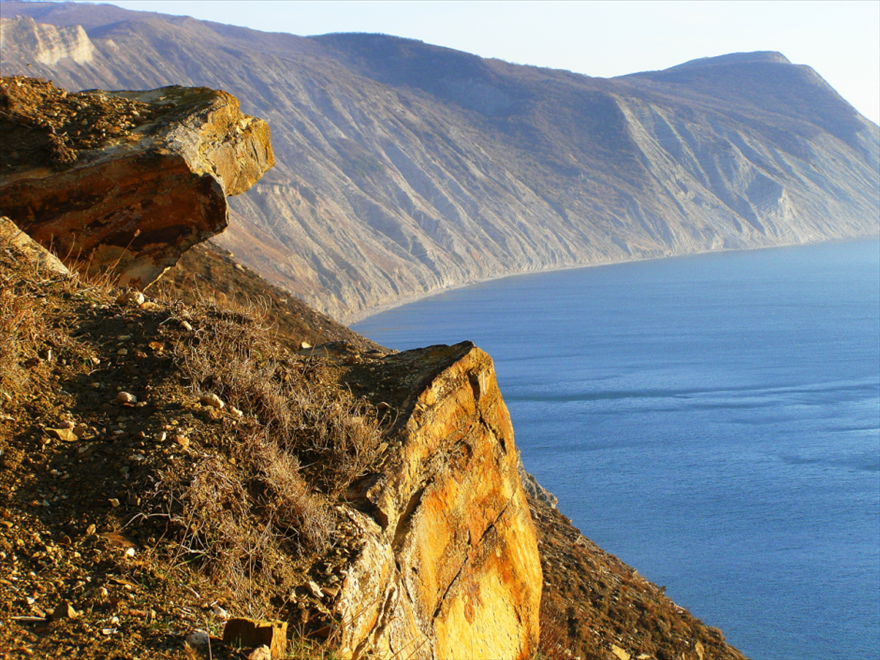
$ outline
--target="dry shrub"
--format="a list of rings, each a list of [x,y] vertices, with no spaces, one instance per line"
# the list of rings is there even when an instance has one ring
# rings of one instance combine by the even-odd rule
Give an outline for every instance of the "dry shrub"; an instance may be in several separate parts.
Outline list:
[[[314,482],[334,500],[356,479],[364,474],[376,461],[381,434],[374,410],[339,387],[320,366],[306,359],[287,359],[271,341],[267,330],[259,324],[259,319],[240,314],[215,314],[198,341],[177,350],[183,373],[192,379],[197,392],[212,391],[259,422],[262,433],[256,434],[264,443],[271,443],[311,465],[320,465],[321,469],[314,471]]]
[[[35,299],[29,296],[19,295],[16,291],[11,277],[4,273],[0,277],[0,390],[10,397],[24,390],[26,385],[27,374],[21,363],[36,353],[35,348],[44,323]]]
[[[540,628],[540,637],[538,650],[533,660],[571,660],[574,656],[571,651],[572,641],[568,635],[566,618],[564,612],[557,607],[548,607],[546,603],[542,601]]]
[[[291,557],[326,553],[334,540],[338,519],[333,505],[346,488],[375,462],[381,434],[373,412],[333,382],[321,368],[287,354],[273,343],[257,314],[225,311],[201,304],[187,317],[197,329],[174,349],[180,369],[196,395],[210,391],[244,413],[232,442],[220,447],[227,455],[205,455],[182,476],[169,473],[159,488],[171,496],[170,516],[181,532],[180,559],[191,557],[247,604],[249,610],[266,610],[265,585],[297,586],[291,570]]]
[[[299,463],[297,459],[269,442],[260,446],[259,463],[266,490],[263,507],[266,517],[274,522],[275,527],[285,534],[292,532],[297,535],[299,543],[308,549],[318,552],[326,552],[328,541],[335,529],[335,521],[333,512],[326,500],[312,493],[309,486],[299,473]]]
[[[0,405],[29,393],[31,373],[26,365],[27,361],[50,357],[49,350],[55,358],[64,353],[68,357],[84,357],[77,346],[59,325],[64,321],[47,302],[50,293],[58,293],[60,288],[67,295],[74,289],[73,279],[42,269],[33,257],[13,245],[0,243]]]
[[[176,495],[171,518],[183,530],[176,559],[178,563],[195,562],[220,584],[227,588],[252,613],[261,616],[267,613],[267,591],[274,589],[288,590],[298,583],[292,567],[291,556],[303,543],[298,531],[292,540],[284,525],[278,525],[277,511],[284,509],[284,502],[267,492],[261,495],[258,487],[255,491],[252,470],[233,466],[216,456],[208,456],[194,464],[187,483],[168,484]],[[305,512],[319,514],[319,519],[328,520],[327,508],[314,504],[306,493],[298,502]],[[319,538],[326,542],[332,529],[322,529]]]

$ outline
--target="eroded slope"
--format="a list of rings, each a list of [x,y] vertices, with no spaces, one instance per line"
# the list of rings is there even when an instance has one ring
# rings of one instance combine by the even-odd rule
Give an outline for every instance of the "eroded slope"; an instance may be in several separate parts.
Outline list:
[[[36,22],[8,27],[3,71],[33,71],[69,87],[140,88],[172,83],[220,86],[236,94],[273,125],[279,166],[244,198],[233,202],[235,221],[221,242],[254,270],[340,320],[447,287],[502,274],[714,250],[786,245],[876,234],[878,199],[878,128],[863,118],[809,68],[794,65],[778,54],[758,53],[700,61],[670,70],[606,80],[490,60],[413,41],[377,35],[331,35],[314,39],[264,33],[188,19],[86,6],[6,3],[9,12],[30,15]],[[81,44],[59,59],[18,34],[40,32],[38,24],[83,25],[94,55],[78,62]]]

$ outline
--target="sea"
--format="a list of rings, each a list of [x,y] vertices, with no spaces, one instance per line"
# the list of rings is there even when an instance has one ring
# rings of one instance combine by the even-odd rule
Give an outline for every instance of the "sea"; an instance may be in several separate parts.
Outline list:
[[[880,242],[873,240],[699,255],[511,277],[450,291],[367,318],[353,329],[384,345],[399,350],[471,340],[492,355],[526,469],[559,498],[559,507],[586,536],[639,571],[707,624],[721,629],[730,643],[754,660],[870,660],[880,658]]]

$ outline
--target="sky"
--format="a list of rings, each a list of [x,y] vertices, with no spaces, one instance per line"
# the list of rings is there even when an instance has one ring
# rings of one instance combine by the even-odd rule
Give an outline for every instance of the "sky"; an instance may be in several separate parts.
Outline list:
[[[312,35],[334,32],[376,32],[410,38],[515,63],[564,69],[593,76],[609,77],[641,71],[663,69],[692,59],[729,53],[762,50],[780,51],[794,63],[810,65],[867,118],[880,124],[880,0],[745,1],[549,1],[536,2],[429,0],[410,1],[176,0],[119,0],[108,3],[132,9],[182,15],[268,31]]]

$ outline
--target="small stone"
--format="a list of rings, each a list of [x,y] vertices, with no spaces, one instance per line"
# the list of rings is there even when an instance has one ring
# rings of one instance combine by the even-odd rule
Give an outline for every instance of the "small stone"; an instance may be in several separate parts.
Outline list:
[[[230,410],[234,416],[241,418],[243,416],[243,412],[239,409],[231,405]]]
[[[51,616],[52,620],[69,619],[73,619],[78,616],[78,612],[74,609],[70,603],[66,601],[61,601],[54,609]]]
[[[120,391],[116,397],[116,402],[122,404],[133,404],[137,403],[137,398],[133,395],[129,393],[124,391]]]
[[[319,599],[323,597],[323,594],[319,586],[313,581],[309,581],[307,584],[308,588],[314,597],[319,598]]]
[[[125,556],[130,558],[135,556],[136,552],[135,548],[133,547],[128,547],[125,552]]]
[[[82,438],[87,435],[89,431],[89,426],[83,423],[79,423],[74,429],[73,432],[78,438]]]
[[[270,649],[270,658],[283,658],[286,651],[287,635],[287,623],[279,621],[268,621],[240,618],[232,618],[226,624],[223,635],[223,643],[241,648],[252,648],[264,645]]]
[[[117,350],[116,354],[120,356],[125,356],[128,354],[128,350],[124,348]]]
[[[308,349],[312,348],[312,345],[309,343],[304,341],[302,342],[301,343],[301,349]]]
[[[185,321],[181,321],[181,327],[185,330],[189,332],[193,332],[193,328],[192,325],[188,322],[184,320]]]
[[[154,440],[157,442],[163,442],[166,440],[167,436],[166,432],[162,431],[163,432],[159,432],[154,435]]]
[[[186,436],[182,435],[175,435],[175,442],[183,449],[188,449],[190,444],[189,440]]]
[[[630,660],[631,656],[627,651],[616,645],[612,643],[611,648],[611,652],[620,660]]]
[[[127,305],[139,306],[145,302],[145,297],[143,293],[135,290],[130,290],[117,297],[116,304],[124,306]]]
[[[120,506],[120,501],[116,498],[110,498],[108,501],[113,508],[116,508]]]
[[[76,427],[76,423],[70,420],[66,420],[61,422],[58,426],[59,429],[73,429]]]
[[[193,647],[199,647],[199,648],[208,646],[210,641],[209,634],[203,630],[196,630],[187,635],[185,639],[188,644]]]
[[[226,404],[220,398],[220,397],[213,393],[209,393],[201,396],[199,402],[203,405],[209,406],[220,409],[224,408]]]
[[[272,656],[270,648],[266,645],[262,645],[254,649],[248,656],[247,655],[248,660],[272,660]]]
[[[55,438],[65,442],[70,442],[77,441],[79,438],[71,428],[61,428],[59,429],[46,429],[47,434]]]
[[[96,527],[94,524],[90,524],[86,529],[86,534],[87,536],[94,535],[96,532]]]
[[[214,604],[212,612],[213,610],[214,615],[218,617],[224,621],[228,620],[229,616],[227,611],[223,608],[216,604]]]

